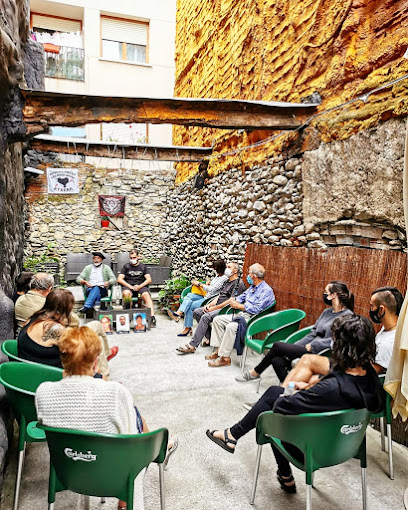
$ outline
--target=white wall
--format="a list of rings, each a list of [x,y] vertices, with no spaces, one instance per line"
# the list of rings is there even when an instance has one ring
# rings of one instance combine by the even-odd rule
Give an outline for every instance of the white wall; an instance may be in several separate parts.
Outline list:
[[[75,0],[62,3],[49,0],[31,0],[31,11],[65,17],[74,17],[82,20],[85,52],[85,82],[80,82],[60,79],[46,78],[45,85],[47,91],[110,96],[156,97],[172,97],[174,92],[175,64],[174,65],[175,39],[176,0],[114,0]],[[100,54],[100,20],[101,14],[116,16],[128,19],[138,19],[142,21],[149,21],[149,56],[147,64],[122,63],[103,60]],[[149,144],[172,145],[172,129],[169,125],[149,126]],[[89,132],[97,132],[94,128]]]

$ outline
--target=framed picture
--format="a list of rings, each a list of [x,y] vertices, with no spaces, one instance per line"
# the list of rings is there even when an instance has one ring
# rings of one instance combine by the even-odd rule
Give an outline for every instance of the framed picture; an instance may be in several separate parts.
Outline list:
[[[146,323],[147,325],[146,314],[144,313],[133,313],[133,328],[135,333],[141,333],[146,332],[147,328]]]
[[[124,313],[122,314],[117,314],[116,317],[116,332],[119,334],[125,334],[130,332],[130,323],[129,314]]]
[[[113,334],[113,315],[100,315],[99,317],[99,321],[101,322],[103,330],[106,334]]]

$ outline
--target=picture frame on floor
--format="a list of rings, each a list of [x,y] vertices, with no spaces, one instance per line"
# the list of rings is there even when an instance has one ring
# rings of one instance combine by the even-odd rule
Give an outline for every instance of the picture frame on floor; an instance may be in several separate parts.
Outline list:
[[[135,333],[145,333],[147,329],[147,323],[146,314],[142,312],[138,313],[133,313],[133,329]]]
[[[129,314],[125,313],[121,314],[116,315],[116,332],[119,334],[128,334],[130,331],[130,319]]]

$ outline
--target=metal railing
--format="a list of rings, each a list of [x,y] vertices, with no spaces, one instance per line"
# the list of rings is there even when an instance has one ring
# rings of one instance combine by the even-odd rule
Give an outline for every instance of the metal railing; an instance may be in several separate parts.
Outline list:
[[[84,58],[84,50],[79,48],[66,47],[60,46],[58,53],[47,51],[45,51],[45,76],[48,77],[66,79],[80,81],[85,81]]]

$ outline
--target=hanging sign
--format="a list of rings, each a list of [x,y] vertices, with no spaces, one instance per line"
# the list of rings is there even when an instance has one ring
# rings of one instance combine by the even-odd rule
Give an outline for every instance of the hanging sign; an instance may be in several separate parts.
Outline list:
[[[98,195],[100,216],[120,217],[124,216],[126,198],[123,196],[112,196]]]
[[[48,193],[51,194],[78,194],[79,192],[78,169],[72,168],[48,168],[47,171]]]

